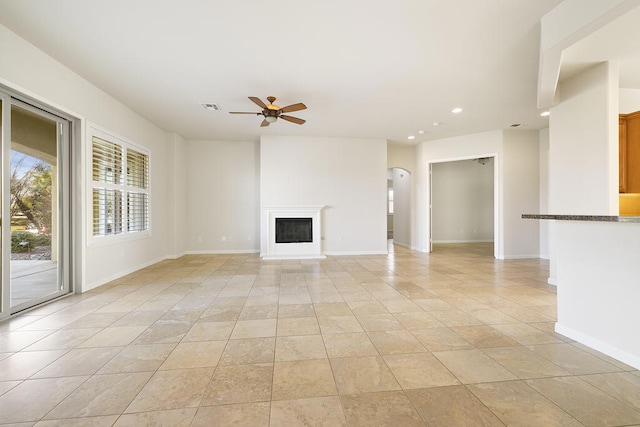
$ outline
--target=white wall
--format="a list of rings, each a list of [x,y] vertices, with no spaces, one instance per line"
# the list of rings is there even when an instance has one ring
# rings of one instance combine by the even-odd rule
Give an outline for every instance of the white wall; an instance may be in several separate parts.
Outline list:
[[[503,150],[503,193],[504,201],[503,208],[504,228],[505,232],[504,237],[505,256],[512,258],[539,258],[540,250],[539,222],[521,218],[524,213],[539,213],[539,131],[506,130],[502,133],[504,137]]]
[[[538,170],[537,131],[494,131],[424,142],[417,146],[416,201],[416,245],[419,250],[429,251],[430,226],[429,209],[430,192],[429,163],[484,157],[494,157],[494,211],[495,257],[500,258],[517,258],[538,256],[539,232],[535,225],[526,225],[521,218],[522,213],[538,213]],[[534,175],[525,176],[521,168]]]
[[[539,162],[540,166],[539,171],[539,213],[545,214],[549,214],[549,186],[549,128],[544,128],[539,133]],[[539,221],[540,235],[540,257],[544,259],[549,259],[549,221]]]
[[[549,208],[551,212],[565,214],[618,215],[618,147],[609,141],[618,141],[618,94],[617,81],[618,72],[616,64],[604,63],[595,66],[562,83],[559,87],[560,104],[550,109],[550,187]]]
[[[260,190],[261,206],[325,205],[323,212],[323,253],[329,254],[387,253],[386,226],[387,152],[387,140],[367,139],[287,137],[281,136],[262,136],[260,144]]]
[[[188,231],[187,226],[189,220],[187,216],[189,209],[186,189],[189,185],[187,181],[187,142],[180,134],[172,133],[167,135],[167,146],[173,160],[167,165],[167,173],[173,178],[168,181],[168,191],[174,201],[172,208],[168,210],[168,222],[175,225],[173,228],[173,233],[167,231],[167,246],[170,258],[176,258],[183,255],[187,252],[187,245],[188,241],[187,236]]]
[[[556,225],[557,232],[558,286],[558,319],[556,331],[630,365],[640,370],[640,341],[638,337],[640,289],[637,282],[640,275],[640,244],[640,224],[558,221]]]
[[[432,239],[434,243],[473,242],[494,242],[494,172],[493,159],[489,159],[488,163],[483,165],[474,160],[466,160],[450,162],[435,163],[432,167]]]
[[[638,111],[640,110],[640,89],[619,88],[619,114],[627,114]]]
[[[259,192],[260,187],[259,144],[254,142],[198,141],[189,140],[186,145],[187,183],[186,189],[188,210],[186,215],[187,221],[186,245],[188,253],[232,253],[259,252],[259,225],[260,221]]]
[[[392,175],[394,194],[393,234],[393,239],[394,243],[404,247],[411,248],[411,232],[412,226],[411,221],[412,217],[411,212],[411,203],[412,177],[409,171],[399,168],[392,168]]]
[[[166,233],[173,233],[173,224],[169,219],[168,211],[174,203],[173,196],[168,189],[170,180],[174,178],[166,173],[174,159],[166,147],[167,137],[163,131],[133,111],[10,31],[0,25],[0,49],[4,60],[0,61],[0,83],[12,89],[81,119],[79,137],[75,148],[81,151],[80,159],[85,159],[88,145],[85,133],[87,122],[91,122],[150,150],[151,228],[151,237],[100,246],[87,246],[86,234],[88,225],[85,216],[74,224],[74,232],[83,234],[82,248],[75,248],[85,255],[79,269],[85,276],[75,278],[76,290],[86,290],[165,258],[168,253]],[[80,184],[81,194],[85,194],[88,177],[86,165],[82,165],[84,178]],[[83,213],[88,212],[87,201],[83,199],[81,209]]]
[[[404,169],[410,172],[415,172],[416,149],[416,145],[410,145],[390,143],[387,146],[387,162],[388,168],[392,168],[396,167]]]
[[[429,208],[431,183],[429,175],[429,164],[464,159],[470,159],[482,157],[494,157],[494,172],[497,179],[493,182],[496,186],[498,198],[493,200],[498,208],[494,210],[496,221],[494,227],[496,227],[495,255],[499,258],[504,258],[503,240],[502,203],[501,153],[502,149],[502,131],[487,132],[420,143],[417,147],[416,156],[416,173],[413,177],[416,181],[416,223],[415,238],[417,250],[426,252],[430,250],[429,244],[430,234],[430,212]]]

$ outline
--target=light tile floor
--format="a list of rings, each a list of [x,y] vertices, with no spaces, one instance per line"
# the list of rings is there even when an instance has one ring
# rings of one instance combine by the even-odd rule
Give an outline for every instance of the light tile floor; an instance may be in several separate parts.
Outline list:
[[[535,426],[615,426],[640,425],[640,372],[553,332],[556,309],[555,289],[547,285],[548,265],[544,260],[493,260],[491,244],[439,245],[432,254],[419,254],[396,246],[388,256],[331,257],[322,261],[261,261],[257,255],[195,255],[164,261],[82,295],[74,295],[0,323],[0,424],[51,426],[67,425],[116,426],[166,425],[171,426],[472,426],[530,425]]]

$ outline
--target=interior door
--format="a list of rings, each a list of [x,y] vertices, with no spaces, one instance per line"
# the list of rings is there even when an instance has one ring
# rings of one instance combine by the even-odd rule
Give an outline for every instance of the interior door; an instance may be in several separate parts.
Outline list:
[[[69,156],[69,122],[55,115],[14,98],[5,96],[3,104],[3,176],[2,207],[3,230],[2,235],[3,295],[2,310],[4,315],[17,312],[65,294],[69,292],[69,207],[68,186],[69,166],[67,160]]]

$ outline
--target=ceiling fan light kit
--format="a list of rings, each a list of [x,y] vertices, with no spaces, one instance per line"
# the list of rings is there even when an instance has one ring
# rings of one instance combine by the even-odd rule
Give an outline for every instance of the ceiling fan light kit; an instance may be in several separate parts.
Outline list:
[[[307,108],[305,104],[301,103],[294,104],[281,108],[274,104],[276,98],[270,95],[267,99],[269,103],[266,105],[263,101],[256,97],[247,97],[253,102],[261,108],[262,108],[262,112],[230,112],[230,114],[249,114],[262,115],[264,118],[260,126],[265,127],[272,123],[276,122],[278,118],[297,124],[301,125],[305,123],[305,120],[295,117],[282,114],[284,113],[303,110]]]

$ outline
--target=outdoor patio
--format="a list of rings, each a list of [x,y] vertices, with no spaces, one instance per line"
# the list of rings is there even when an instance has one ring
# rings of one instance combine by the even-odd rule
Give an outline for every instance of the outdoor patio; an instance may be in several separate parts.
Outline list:
[[[40,298],[57,290],[57,263],[50,260],[12,260],[10,264],[11,272],[11,308],[33,299]]]

